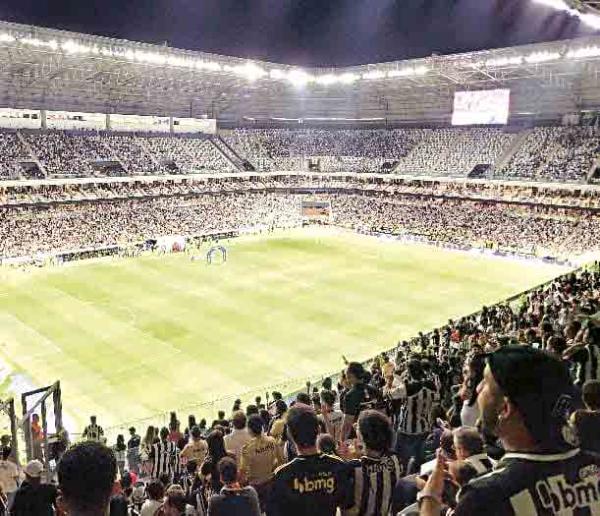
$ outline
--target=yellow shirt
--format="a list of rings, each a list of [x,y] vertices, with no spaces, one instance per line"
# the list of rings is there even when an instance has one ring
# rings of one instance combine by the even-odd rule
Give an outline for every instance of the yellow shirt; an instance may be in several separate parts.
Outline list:
[[[278,465],[284,463],[281,454],[281,450],[274,438],[263,434],[257,437],[254,437],[242,447],[240,461],[240,470],[246,482],[250,484],[260,484],[272,478],[273,472]]]

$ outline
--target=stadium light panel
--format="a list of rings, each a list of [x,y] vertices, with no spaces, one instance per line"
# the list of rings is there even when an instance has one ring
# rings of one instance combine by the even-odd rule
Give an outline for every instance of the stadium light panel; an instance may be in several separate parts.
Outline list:
[[[23,38],[19,40],[23,44],[35,47],[42,47],[49,48],[55,50],[58,48],[58,43],[54,40],[45,41],[37,38]]]
[[[582,47],[584,48],[575,49],[568,51],[566,55],[567,58],[573,58],[577,59],[578,58],[595,57],[600,56],[600,47]]]
[[[269,76],[272,79],[278,80],[282,80],[287,78],[287,74],[282,70],[278,69],[274,69],[270,71]]]
[[[525,62],[533,64],[551,61],[555,60],[560,59],[561,55],[556,52],[535,52],[525,57]]]
[[[396,70],[392,70],[388,72],[388,77],[392,78],[395,77],[400,77],[421,76],[427,74],[429,70],[426,66],[419,66],[412,68],[405,68]]]
[[[523,60],[523,56],[516,56],[512,57],[498,58],[486,60],[485,64],[489,67],[498,67],[514,65],[518,65],[522,64]]]
[[[314,77],[302,70],[291,70],[287,75],[287,80],[293,84],[294,86],[301,87],[314,80]]]
[[[385,71],[380,70],[374,70],[362,74],[362,79],[373,80],[386,78],[387,74]]]
[[[254,81],[264,77],[267,73],[265,70],[253,63],[246,63],[246,64],[234,67],[232,67],[232,71],[242,76],[250,81]]]
[[[343,84],[350,84],[356,82],[360,77],[359,75],[352,73],[345,73],[338,76],[338,81]]]
[[[338,82],[338,78],[336,75],[332,74],[326,74],[324,75],[318,76],[315,81],[317,84],[326,85],[330,85],[334,84]]]

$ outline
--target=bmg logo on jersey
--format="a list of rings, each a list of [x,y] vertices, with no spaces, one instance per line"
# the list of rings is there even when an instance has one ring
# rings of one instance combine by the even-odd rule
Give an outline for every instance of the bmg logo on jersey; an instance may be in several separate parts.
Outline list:
[[[306,493],[312,493],[320,491],[331,495],[335,491],[336,483],[335,478],[329,474],[328,476],[317,478],[309,478],[305,477],[301,479],[297,478],[294,478],[293,485],[293,489],[301,494]]]
[[[563,474],[545,479],[536,483],[536,489],[543,506],[548,509],[552,509],[556,513],[566,510],[589,507],[595,507],[600,509],[600,483],[597,476],[591,475],[574,484],[569,484]]]

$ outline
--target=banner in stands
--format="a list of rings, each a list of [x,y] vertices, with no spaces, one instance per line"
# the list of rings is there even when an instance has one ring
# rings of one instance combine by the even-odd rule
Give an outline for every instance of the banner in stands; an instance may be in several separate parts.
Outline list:
[[[217,126],[216,123],[216,119],[205,119],[183,118],[173,118],[173,133],[200,133],[215,134]]]
[[[99,131],[106,130],[106,115],[99,113],[83,113],[75,112],[53,111],[47,111],[46,116],[46,124],[48,129],[74,130],[78,129],[87,130],[95,130]]]
[[[111,114],[110,119],[111,130],[115,131],[130,132],[155,132],[170,133],[170,118],[168,117],[149,116],[131,115]]]
[[[41,116],[40,111],[23,109],[0,108],[0,128],[21,129],[41,129]]]
[[[330,202],[318,201],[302,201],[302,215],[303,219],[324,221],[329,219],[331,208]]]

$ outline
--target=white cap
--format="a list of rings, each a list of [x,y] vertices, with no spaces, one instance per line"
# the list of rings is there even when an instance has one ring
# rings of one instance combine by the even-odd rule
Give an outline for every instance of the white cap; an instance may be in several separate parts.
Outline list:
[[[29,477],[36,478],[40,477],[44,469],[42,462],[38,460],[32,460],[25,466],[24,471]]]

